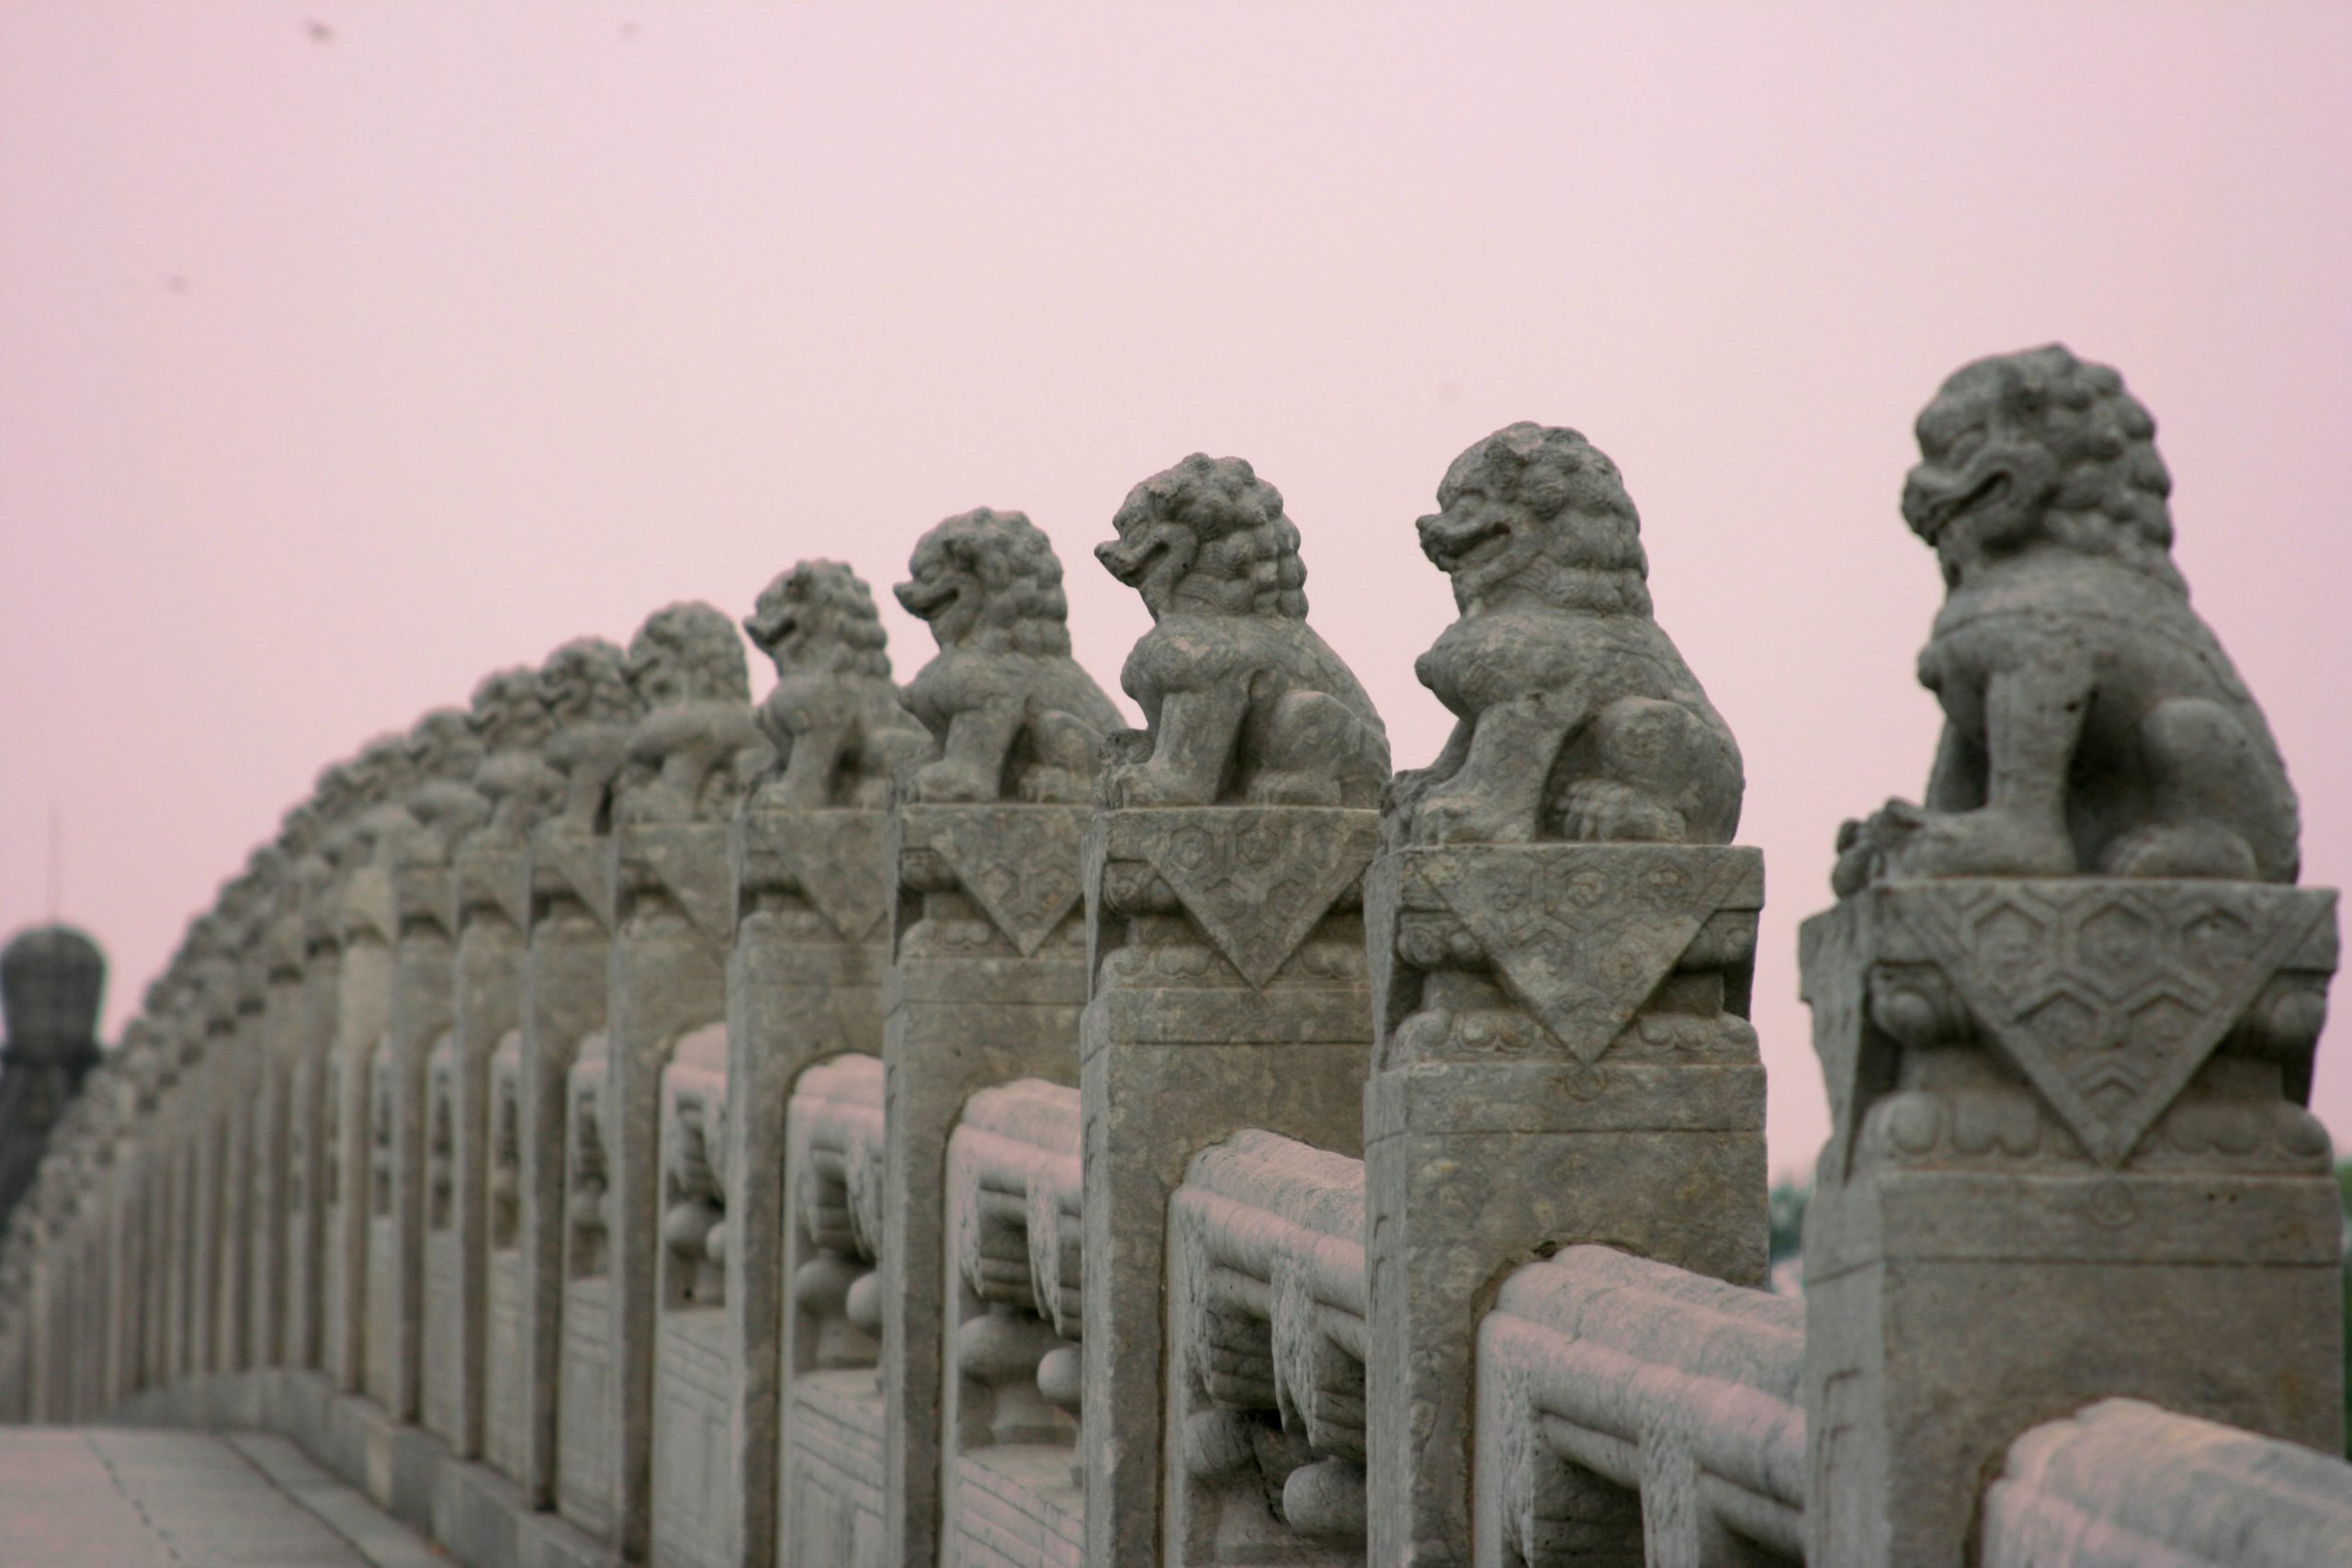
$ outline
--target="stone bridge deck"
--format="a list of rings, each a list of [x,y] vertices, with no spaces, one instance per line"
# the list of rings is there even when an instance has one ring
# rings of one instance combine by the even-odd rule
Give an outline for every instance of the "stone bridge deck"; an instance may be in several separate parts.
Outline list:
[[[107,1428],[0,1427],[0,1568],[447,1568],[447,1557],[309,1460],[288,1439],[266,1435],[153,1432]]]

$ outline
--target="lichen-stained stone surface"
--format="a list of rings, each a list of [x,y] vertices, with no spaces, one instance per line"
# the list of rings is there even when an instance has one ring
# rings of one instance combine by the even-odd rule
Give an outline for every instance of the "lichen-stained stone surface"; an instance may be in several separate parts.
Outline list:
[[[937,747],[937,757],[910,771],[891,820],[892,965],[883,1053],[889,1091],[883,1258],[894,1280],[884,1313],[887,1550],[890,1561],[932,1562],[941,1551],[944,1434],[965,1382],[948,1388],[970,1347],[996,1331],[988,1305],[953,1269],[946,1229],[948,1138],[975,1092],[1023,1077],[1076,1089],[1086,974],[1081,855],[1095,761],[1104,739],[1122,727],[1116,707],[1070,656],[1060,565],[1046,536],[1020,513],[981,510],[945,519],[918,542],[899,600],[932,626],[939,651],[910,682],[907,702]],[[985,1383],[967,1386],[1004,1407],[1004,1442],[1019,1440],[1016,1397]],[[1023,1470],[994,1475],[995,1508],[1017,1506]],[[1028,1426],[1052,1432],[1054,1417],[1041,1404]]]
[[[1759,852],[1726,844],[1738,821],[1743,775],[1736,743],[1651,613],[1636,513],[1615,466],[1575,431],[1521,423],[1475,444],[1452,465],[1419,532],[1425,554],[1449,575],[1461,615],[1416,666],[1458,719],[1437,761],[1394,780],[1365,910],[1378,1038],[1364,1100],[1365,1196],[1372,1237],[1364,1457],[1370,1488],[1369,1561],[1431,1567],[1470,1562],[1474,1338],[1494,1282],[1518,1262],[1564,1246],[1601,1242],[1741,1285],[1761,1284],[1764,1272],[1763,1074],[1747,1013],[1763,876]],[[1592,1542],[1639,1554],[1640,1517],[1618,1508],[1590,1519]]]
[[[790,1405],[789,1370],[778,1358],[784,1303],[786,1209],[786,1108],[804,1068],[847,1053],[879,1055],[889,910],[884,813],[892,775],[928,754],[928,740],[899,703],[882,627],[868,586],[842,564],[810,560],[788,569],[763,591],[744,629],[775,663],[777,682],[758,714],[774,755],[734,818],[730,839],[733,931],[727,961],[728,1168],[751,1174],[729,1190],[725,1314],[731,1337],[731,1434],[720,1464],[728,1478],[729,1562],[758,1568],[775,1553],[781,1410]]]
[[[2154,420],[2114,372],[2056,345],[1978,361],[1952,375],[1917,422],[1921,460],[1905,484],[1902,513],[1935,552],[1950,592],[1918,665],[1921,682],[1938,694],[1947,721],[1922,807],[1899,800],[1841,830],[1835,885],[1841,896],[1874,881],[1922,877],[2087,874],[2293,882],[2298,871],[2298,804],[2266,721],[2213,635],[2193,610],[2171,555],[2170,477],[2154,444]]]
[[[1379,839],[1374,803],[1388,769],[1385,730],[1356,680],[1306,625],[1298,535],[1277,491],[1240,460],[1195,456],[1136,487],[1114,520],[1118,537],[1096,550],[1104,567],[1140,593],[1156,624],[1128,657],[1122,681],[1148,723],[1111,741],[1086,849],[1090,994],[1081,1026],[1086,1296],[1082,1403],[1087,1561],[1127,1563],[1157,1560],[1165,1425],[1163,1277],[1169,1200],[1198,1150],[1249,1126],[1351,1155],[1361,1148],[1361,1098],[1372,1032],[1363,933],[1363,878]]]
[[[2153,422],[2112,372],[2053,346],[1965,367],[1922,415],[1904,514],[1937,550],[1951,593],[1920,667],[1948,720],[1924,808],[1898,802],[1840,834],[1837,907],[1803,927],[1800,963],[1835,1119],[1806,1224],[1808,1560],[1822,1568],[1883,1562],[1956,1565],[1983,1525],[1981,1486],[2021,1431],[2119,1395],[2339,1453],[2341,1447],[2340,1213],[2325,1131],[2302,1109],[2337,949],[2335,893],[2295,888],[2295,804],[2263,719],[2188,602],[2169,554],[2168,479],[2153,445]]]

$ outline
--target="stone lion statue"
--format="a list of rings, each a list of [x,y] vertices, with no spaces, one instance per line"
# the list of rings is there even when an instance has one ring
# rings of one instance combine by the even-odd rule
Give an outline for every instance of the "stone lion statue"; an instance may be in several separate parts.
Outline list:
[[[1103,739],[1124,728],[1113,702],[1071,657],[1061,566],[1049,540],[1023,513],[983,508],[948,518],[922,536],[910,559],[910,579],[894,591],[903,607],[930,625],[941,650],[908,684],[904,703],[937,741],[942,754],[907,778],[907,797],[920,802],[1077,801],[1087,800]]]
[[[628,734],[643,714],[643,702],[630,682],[627,656],[618,647],[601,637],[583,637],[565,643],[552,652],[538,673],[539,694],[554,728],[543,750],[546,760],[564,779],[561,818],[582,830],[599,831],[608,823],[611,789],[625,762]]]
[[[1901,503],[1905,521],[1936,550],[1949,592],[1919,664],[1920,682],[1937,694],[1947,720],[1922,807],[1898,800],[1840,830],[1834,886],[1843,895],[1879,879],[2000,875],[2194,877],[2292,882],[2299,872],[2297,801],[2265,720],[2213,635],[2194,612],[2170,556],[2169,476],[2154,445],[2154,421],[2113,371],[2053,345],[1973,363],[1951,377],[1916,423],[1922,460],[1909,474]]]
[[[1156,624],[1125,662],[1122,688],[1142,706],[1148,729],[1114,737],[1100,785],[1110,807],[1268,804],[1366,807],[1375,805],[1389,767],[1385,728],[1368,696],[1341,660],[1308,626],[1297,530],[1284,513],[1282,495],[1244,460],[1195,455],[1134,487],[1114,518],[1117,537],[1096,547],[1096,557],[1116,580],[1138,592]]]
[[[764,762],[766,751],[750,709],[748,672],[741,641],[729,618],[704,603],[673,604],[649,617],[631,642],[628,656],[630,682],[648,710],[628,736],[627,766],[616,791],[616,817],[623,821],[669,822],[721,819],[730,814],[744,783]]]
[[[1423,553],[1450,577],[1461,616],[1415,664],[1418,676],[1459,720],[1430,767],[1400,773],[1390,787],[1391,832],[1409,842],[1628,841],[1727,844],[1738,824],[1745,778],[1736,742],[1652,613],[1636,512],[1614,464],[1575,430],[1518,423],[1471,446],[1452,464],[1438,490],[1440,511],[1417,524]]]
[[[775,755],[775,771],[759,785],[755,803],[763,807],[802,809],[838,807],[878,808],[888,804],[893,777],[930,754],[928,736],[903,705],[891,674],[887,641],[868,585],[848,566],[827,559],[800,562],[773,580],[742,626],[754,644],[772,658],[778,680],[759,712],[760,724]]]

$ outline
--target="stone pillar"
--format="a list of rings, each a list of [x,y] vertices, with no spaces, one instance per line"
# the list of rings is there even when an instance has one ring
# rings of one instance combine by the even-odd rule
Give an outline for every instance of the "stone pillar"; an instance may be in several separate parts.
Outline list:
[[[1080,1027],[1085,1233],[1081,1418],[1088,1563],[1136,1568],[1159,1562],[1165,1351],[1163,1288],[1169,1200],[1194,1153],[1244,1127],[1263,1128],[1340,1153],[1361,1152],[1361,1100],[1373,1032],[1361,914],[1363,877],[1378,841],[1377,794],[1387,774],[1387,747],[1376,713],[1343,664],[1306,624],[1305,570],[1279,494],[1240,460],[1195,457],[1136,487],[1114,520],[1119,536],[1095,551],[1108,570],[1140,592],[1156,625],[1129,655],[1121,682],[1151,727],[1112,740],[1085,852],[1091,992]]]
[[[252,1146],[245,1287],[247,1350],[254,1366],[299,1365],[292,1334],[291,1230],[296,1223],[290,1168],[294,1089],[305,1045],[304,926],[302,889],[294,882],[294,852],[303,846],[280,839],[278,861],[257,950],[263,975],[264,996],[251,1117]]]
[[[488,819],[456,838],[449,879],[454,949],[447,1028],[425,1064],[423,1338],[419,1394],[421,1420],[463,1459],[481,1454],[489,1302],[490,1060],[517,1028],[529,899],[526,858],[529,828],[555,801],[561,781],[536,753],[550,728],[538,671],[520,667],[487,676],[474,693],[471,717],[485,756],[469,783]]]
[[[1807,1561],[1816,1568],[1886,1563],[1961,1568],[1981,1532],[1982,1492],[2024,1430],[2117,1394],[2340,1453],[2342,1435],[2341,1217],[2324,1130],[2303,1111],[2337,944],[2333,892],[2297,889],[2298,807],[2274,738],[2168,557],[2174,532],[2154,420],[2112,371],[2052,345],[1963,367],[1916,422],[1921,457],[1902,491],[1905,520],[1934,550],[1948,595],[1917,668],[1944,708],[1944,730],[1921,804],[1897,800],[1840,830],[1833,885],[1842,901],[1802,929],[1801,964],[1835,1122],[1806,1219]]]
[[[616,1452],[613,1490],[616,1544],[625,1560],[647,1556],[653,1533],[653,1454],[660,1265],[661,1097],[663,1071],[683,1037],[725,1020],[727,948],[733,921],[729,828],[754,754],[765,754],[752,719],[741,644],[731,623],[706,604],[671,606],[650,618],[629,649],[632,679],[652,707],[629,738],[629,764],[616,791],[613,876],[616,914],[610,961],[602,1130],[612,1158],[607,1236],[614,1377],[607,1404]]]
[[[1886,883],[1849,898],[1803,929],[1803,976],[1837,1122],[1806,1216],[1808,1561],[1831,1568],[1871,1563],[1962,1564],[1985,1483],[2018,1434],[2116,1394],[2341,1452],[2341,1217],[2325,1130],[2301,1109],[2337,944],[2332,892],[2212,881],[2023,879]]]
[[[340,1107],[335,1094],[343,953],[341,907],[343,881],[334,863],[348,844],[349,820],[322,822],[321,844],[299,863],[295,873],[303,951],[296,1055],[288,1077],[287,1127],[287,1209],[284,1339],[287,1365],[332,1371],[326,1328],[328,1265],[337,1234],[331,1224],[330,1171],[338,1168]],[[330,778],[340,795],[349,776],[345,769],[334,768],[321,781],[323,796]],[[339,801],[346,813],[353,803],[345,796]]]
[[[1396,776],[1367,914],[1379,1036],[1363,1104],[1369,1312],[1364,1421],[1370,1562],[1452,1568],[1470,1562],[1475,1351],[1480,1319],[1514,1268],[1565,1246],[1598,1243],[1747,1286],[1764,1283],[1767,1247],[1763,1069],[1747,1017],[1763,877],[1759,852],[1733,846],[1744,781],[1736,741],[1651,613],[1636,510],[1613,463],[1575,431],[1520,423],[1495,433],[1457,457],[1418,529],[1425,554],[1449,576],[1462,615],[1417,662],[1416,672],[1458,718],[1432,765]],[[1582,1478],[1582,1495],[1555,1499],[1595,1554],[1637,1562],[1644,1549],[1639,1507],[1596,1476]]]
[[[225,1059],[217,1066],[214,1121],[221,1144],[220,1219],[212,1294],[215,1301],[211,1363],[215,1371],[240,1371],[254,1363],[249,1318],[254,1210],[267,1072],[265,1016],[270,987],[266,924],[270,889],[257,866],[243,878],[232,980],[235,1014]]]
[[[605,1138],[613,1151],[612,1326],[616,1374],[611,1428],[617,1442],[617,1527],[624,1556],[645,1557],[650,1543],[656,1305],[660,1271],[660,1117],[662,1072],[684,1035],[724,1021],[729,891],[728,829],[724,822],[625,823],[615,832],[616,921],[609,979]]]
[[[737,919],[727,968],[729,1197],[726,1235],[729,1340],[738,1359],[727,1461],[740,1501],[731,1536],[747,1568],[771,1561],[776,1538],[779,1417],[786,1393],[779,1344],[784,1311],[783,1248],[786,1216],[785,1119],[794,1086],[806,1067],[848,1052],[877,1055],[881,1048],[887,897],[882,812],[848,806],[796,810],[763,808],[755,801],[735,823],[732,849]]]
[[[1381,1032],[1363,1107],[1371,1278],[1365,1425],[1373,1562],[1468,1563],[1473,1368],[1477,1324],[1503,1280],[1520,1264],[1565,1246],[1596,1242],[1743,1285],[1762,1285],[1766,1272],[1764,1076],[1747,1014],[1763,872],[1758,851],[1714,846],[1557,843],[1400,848],[1376,863],[1368,923]],[[1638,1514],[1617,1549],[1639,1553]]]
[[[1087,991],[1081,853],[1091,809],[1065,805],[905,806],[892,818],[897,912],[885,1046],[887,1124],[883,1267],[892,1284],[884,1296],[886,1562],[932,1562],[938,1547],[944,1379],[953,1371],[956,1337],[966,1321],[987,1310],[951,1267],[946,1229],[946,1144],[974,1091],[1026,1077],[1075,1086],[1079,1076],[1079,1021]]]
[[[525,840],[483,833],[460,847],[453,871],[457,930],[450,1030],[428,1071],[433,1107],[427,1118],[429,1156],[435,1163],[426,1200],[427,1294],[424,1308],[424,1337],[435,1352],[425,1359],[421,1393],[424,1422],[462,1459],[481,1453],[489,1352],[492,1137],[491,1059],[518,1027],[529,900]]]
[[[938,754],[908,775],[891,819],[892,931],[889,1010],[883,1047],[887,1101],[883,1247],[885,1561],[931,1563],[941,1554],[944,1436],[959,1336],[988,1309],[953,1267],[948,1232],[947,1143],[974,1092],[1023,1077],[1077,1086],[1079,1021],[1088,988],[1080,863],[1093,773],[1102,740],[1124,726],[1116,707],[1070,656],[1061,566],[1047,537],[1022,513],[980,509],[944,520],[919,541],[897,595],[906,610],[930,623],[940,650],[909,684],[906,700]]]
[[[181,1110],[189,1145],[192,1176],[187,1322],[184,1376],[219,1370],[217,1329],[232,1303],[222,1299],[230,1151],[231,1094],[239,1043],[238,969],[235,923],[225,908],[207,918],[215,924],[201,983],[202,1044],[187,1079]]]
[[[558,1416],[564,1330],[568,1080],[582,1043],[603,1031],[609,992],[608,956],[613,904],[607,827],[629,727],[642,711],[620,649],[601,639],[584,637],[555,649],[538,674],[538,694],[556,728],[544,756],[564,784],[560,811],[530,829],[526,869],[529,906],[516,1038],[497,1047],[490,1070],[486,1173],[489,1244],[484,1454],[539,1507],[555,1506],[560,1450]]]

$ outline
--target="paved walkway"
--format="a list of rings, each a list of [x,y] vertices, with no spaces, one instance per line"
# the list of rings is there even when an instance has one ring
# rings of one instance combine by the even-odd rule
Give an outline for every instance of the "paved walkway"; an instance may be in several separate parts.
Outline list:
[[[0,1568],[449,1568],[448,1558],[312,1462],[288,1440],[265,1435],[190,1433],[107,1428],[0,1427]]]

